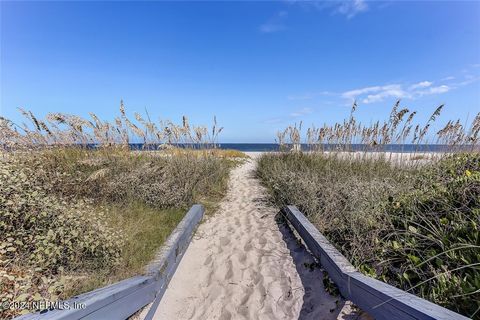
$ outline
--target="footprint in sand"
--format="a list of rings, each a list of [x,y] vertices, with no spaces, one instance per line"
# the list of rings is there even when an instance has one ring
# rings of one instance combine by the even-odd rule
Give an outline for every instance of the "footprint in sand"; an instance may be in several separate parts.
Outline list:
[[[267,242],[267,240],[262,236],[261,235],[258,239],[258,243],[260,244],[261,248],[263,248]]]
[[[204,266],[206,266],[210,264],[211,264],[212,260],[212,256],[208,256],[205,260],[204,262]]]
[[[224,309],[221,315],[220,314],[219,320],[228,320],[232,319],[232,315],[229,311],[225,310]]]
[[[225,246],[229,244],[230,243],[230,239],[227,237],[221,237],[220,240],[220,244],[221,246]]]

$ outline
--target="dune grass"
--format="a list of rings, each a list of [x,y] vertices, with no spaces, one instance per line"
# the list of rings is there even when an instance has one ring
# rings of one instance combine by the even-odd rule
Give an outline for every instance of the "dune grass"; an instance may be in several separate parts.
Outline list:
[[[219,157],[216,152],[184,152],[173,155],[162,151],[141,153],[115,148],[96,150],[89,150],[81,148],[55,148],[28,153],[21,151],[3,153],[0,158],[1,189],[0,206],[2,217],[0,224],[0,278],[0,301],[23,301],[44,300],[55,301],[60,298],[66,298],[141,273],[193,203],[203,203],[210,213],[225,192],[230,169],[237,164],[237,158]],[[2,310],[2,318],[18,314],[18,310]]]
[[[325,125],[320,129],[308,128],[305,141],[310,145],[310,152],[300,152],[297,147],[290,152],[263,155],[258,162],[257,175],[271,192],[272,200],[279,206],[296,205],[341,252],[362,272],[475,319],[480,318],[480,155],[478,151],[478,135],[480,131],[480,113],[474,120],[470,128],[465,128],[455,121],[449,121],[446,126],[437,133],[437,140],[449,146],[448,153],[439,154],[434,157],[423,154],[399,154],[359,152],[351,152],[353,143],[364,143],[367,151],[381,151],[388,143],[403,142],[409,139],[410,129],[414,127],[412,143],[424,143],[430,126],[440,114],[442,106],[438,108],[424,127],[411,123],[415,112],[403,120],[409,111],[405,109],[398,111],[396,103],[389,120],[382,125],[378,122],[369,127],[358,124],[353,116],[355,105],[348,120],[331,126]],[[289,144],[295,146],[301,142],[301,126],[294,125],[279,134],[279,142],[284,148]],[[325,141],[336,145],[336,150],[325,152],[322,145]]]
[[[260,157],[257,174],[271,191],[273,201],[279,206],[295,204],[341,252],[362,272],[471,317],[478,318],[480,295],[480,176],[480,154],[464,154],[452,155],[419,167],[393,165],[385,159],[373,158],[351,160],[330,155],[297,153],[267,154]]]
[[[122,102],[119,115],[112,124],[101,120],[93,113],[90,120],[71,115],[51,114],[43,121],[29,112],[21,110],[32,126],[20,126],[0,117],[0,213],[0,302],[56,301],[141,273],[193,203],[204,203],[208,213],[213,211],[226,190],[230,169],[246,157],[242,152],[212,149],[221,130],[215,120],[212,129],[202,126],[191,126],[185,116],[180,125],[165,120],[155,124],[147,117],[135,113],[135,120],[128,119]],[[0,318],[8,318],[33,310],[5,309],[0,309]],[[130,151],[130,141],[143,143],[144,151]]]

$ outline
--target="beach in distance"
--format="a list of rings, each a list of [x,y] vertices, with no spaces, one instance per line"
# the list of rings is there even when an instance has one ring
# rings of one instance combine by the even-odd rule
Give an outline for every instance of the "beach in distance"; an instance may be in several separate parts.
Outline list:
[[[351,144],[349,147],[352,152],[362,152],[366,151],[375,152],[411,153],[426,152],[446,152],[452,149],[450,146],[441,144],[399,144],[383,145],[381,151],[365,144]],[[268,152],[279,151],[280,147],[278,143],[219,143],[214,147],[226,150],[230,149],[245,152]],[[322,148],[326,151],[334,151],[336,148],[344,146],[333,144],[327,144],[312,146],[308,144],[301,144],[301,149],[304,151],[309,151],[315,148]],[[141,143],[131,143],[130,146],[132,150],[152,150],[159,149],[160,145],[151,145],[145,146]],[[184,144],[179,144],[180,147],[188,146]],[[189,144],[188,147],[192,147]]]

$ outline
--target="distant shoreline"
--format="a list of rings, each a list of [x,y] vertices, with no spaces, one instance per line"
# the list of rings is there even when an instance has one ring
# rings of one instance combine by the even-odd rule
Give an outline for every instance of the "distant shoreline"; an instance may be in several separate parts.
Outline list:
[[[301,144],[302,151],[320,150],[329,151],[346,151],[357,152],[361,151],[376,152],[407,153],[443,153],[452,151],[452,147],[447,145],[433,144],[421,144],[417,145],[411,144],[394,144],[379,146],[375,148],[364,144],[352,144],[349,149],[351,150],[339,149],[339,145],[332,144],[316,145],[312,150],[312,146],[305,144]],[[279,145],[275,143],[219,143],[214,146],[221,149],[231,149],[246,152],[275,152],[280,150]],[[133,150],[143,150],[143,143],[131,143],[130,145]],[[471,151],[471,146],[457,146],[458,150]],[[154,150],[158,149],[158,145],[149,145],[147,150]],[[189,144],[178,144],[178,147],[193,146]],[[292,145],[286,144],[286,149],[288,150],[292,149]]]
[[[480,152],[479,146],[472,147],[472,145],[461,145],[453,146],[441,144],[396,144],[378,145],[374,147],[366,144],[360,144],[342,145],[336,144],[310,145],[302,143],[300,149],[303,151],[318,151],[331,152],[362,153],[366,152],[373,153],[410,153],[414,154],[423,153],[441,153],[464,152]],[[199,144],[181,143],[163,144],[153,143],[149,144],[137,143],[129,143],[130,150],[135,151],[155,151],[167,149],[170,147],[178,148],[201,149],[211,149],[234,150],[244,152],[273,152],[293,150],[293,144],[284,144],[281,149],[279,145],[275,143],[211,143]],[[56,145],[62,147],[80,147],[90,149],[106,146],[103,144],[87,143],[89,144],[62,144]],[[0,145],[0,150],[9,151],[10,147]],[[114,144],[117,146],[122,146],[122,144]],[[52,144],[49,147],[56,146]]]

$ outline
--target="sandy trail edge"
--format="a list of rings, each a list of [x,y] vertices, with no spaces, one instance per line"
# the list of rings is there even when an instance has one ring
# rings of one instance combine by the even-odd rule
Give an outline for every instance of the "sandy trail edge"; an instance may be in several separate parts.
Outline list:
[[[155,312],[154,319],[321,319],[353,319],[357,317],[348,304],[339,297],[332,296],[325,292],[322,282],[323,272],[317,268],[312,269],[308,266],[314,261],[309,253],[301,246],[288,228],[276,222],[277,209],[268,206],[265,197],[266,192],[254,175],[256,153],[251,153],[252,159],[232,171],[227,194],[216,214],[206,219],[199,227],[167,289],[165,294]]]

